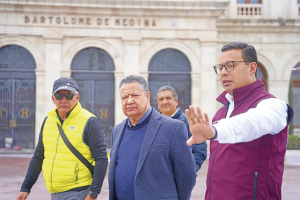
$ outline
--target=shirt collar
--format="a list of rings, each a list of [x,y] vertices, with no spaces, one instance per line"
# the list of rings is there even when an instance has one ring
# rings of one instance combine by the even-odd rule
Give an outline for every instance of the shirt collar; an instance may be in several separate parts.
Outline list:
[[[147,111],[137,123],[136,125],[138,125],[142,123],[149,115],[151,112],[153,108],[152,109],[151,105]],[[127,125],[130,126],[131,126],[131,123],[129,119],[128,118],[128,122]]]
[[[171,117],[173,117],[175,114],[176,116],[176,114],[179,110],[179,109],[178,107]]]
[[[231,104],[233,102],[232,97],[228,92],[225,96],[225,97]]]

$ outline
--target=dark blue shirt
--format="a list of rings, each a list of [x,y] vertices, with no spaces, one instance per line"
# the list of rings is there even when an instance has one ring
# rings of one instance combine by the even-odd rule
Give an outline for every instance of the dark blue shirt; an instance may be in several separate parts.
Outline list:
[[[134,182],[138,160],[144,137],[146,132],[153,108],[151,106],[148,110],[139,121],[135,126],[131,125],[129,118],[127,124],[125,128],[119,148],[117,154],[117,159],[115,171],[115,189],[116,195],[118,200],[135,200],[134,193]]]

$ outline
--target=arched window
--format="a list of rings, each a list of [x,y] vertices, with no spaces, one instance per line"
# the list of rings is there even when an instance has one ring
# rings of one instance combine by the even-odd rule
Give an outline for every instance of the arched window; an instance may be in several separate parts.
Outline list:
[[[258,63],[257,72],[257,77],[255,78],[260,79],[263,81],[263,82],[265,86],[267,92],[268,90],[268,76],[267,72],[261,63]]]
[[[21,146],[24,148],[34,148],[35,140],[35,115],[36,83],[34,70],[36,67],[35,60],[28,50],[22,47],[14,45],[10,45],[0,49],[0,146],[3,147]],[[5,138],[13,138],[13,142],[12,145],[5,143]]]
[[[181,52],[177,50],[173,49],[164,49],[155,54],[151,60],[149,66],[149,84],[151,95],[150,102],[153,107],[157,109],[157,105],[156,94],[159,88],[165,85],[170,85],[175,89],[178,94],[179,100],[179,107],[182,109],[186,109],[191,103],[191,79],[190,75],[191,67],[190,63],[186,56]]]
[[[292,107],[294,111],[294,116],[289,129],[292,130],[295,128],[298,129],[300,129],[300,88],[300,70],[295,70],[297,71],[292,71],[291,75],[289,93],[289,103]],[[300,62],[294,67],[296,68],[300,67]]]
[[[108,53],[101,49],[91,47],[84,49],[78,53],[77,53],[72,62],[71,68],[72,70],[72,78],[77,82],[79,89],[80,98],[80,102],[84,108],[96,115],[99,120],[101,126],[105,133],[105,139],[107,147],[111,147],[111,132],[114,125],[115,86],[114,75],[113,71],[115,69],[113,60]]]

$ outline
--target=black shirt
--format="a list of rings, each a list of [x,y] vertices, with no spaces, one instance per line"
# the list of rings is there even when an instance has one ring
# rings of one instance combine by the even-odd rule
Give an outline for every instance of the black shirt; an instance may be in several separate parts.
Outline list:
[[[70,190],[80,191],[85,189],[89,187],[89,190],[99,194],[105,177],[108,161],[106,149],[106,145],[104,139],[105,134],[104,133],[97,118],[92,117],[88,120],[84,134],[84,141],[89,147],[91,151],[93,157],[95,161],[95,166],[94,171],[93,180],[91,185],[72,189]],[[39,140],[33,156],[30,162],[26,176],[21,188],[21,192],[26,192],[30,193],[31,188],[36,182],[41,171],[44,158],[44,148],[42,140],[42,133],[45,122],[47,118],[46,117],[42,125],[39,137]],[[61,120],[62,124],[64,122]]]

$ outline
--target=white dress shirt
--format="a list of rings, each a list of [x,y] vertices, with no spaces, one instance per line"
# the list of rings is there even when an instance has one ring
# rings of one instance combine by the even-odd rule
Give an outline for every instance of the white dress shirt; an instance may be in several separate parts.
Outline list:
[[[226,118],[225,119],[221,119],[218,123],[213,125],[216,129],[218,133],[217,139],[221,143],[232,143],[230,144],[252,141],[265,135],[270,134],[274,135],[278,133],[286,127],[287,123],[288,112],[287,104],[281,100],[274,98],[265,99],[258,103],[256,108],[251,108],[246,112],[229,118],[234,108],[234,101],[232,100],[232,96],[227,93],[225,96],[229,102],[229,106]]]

